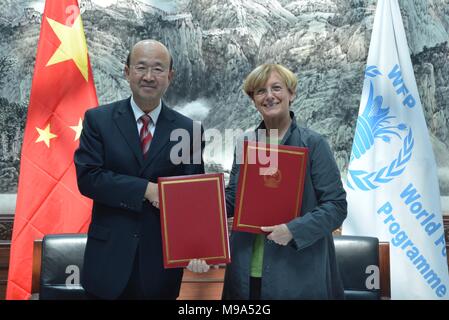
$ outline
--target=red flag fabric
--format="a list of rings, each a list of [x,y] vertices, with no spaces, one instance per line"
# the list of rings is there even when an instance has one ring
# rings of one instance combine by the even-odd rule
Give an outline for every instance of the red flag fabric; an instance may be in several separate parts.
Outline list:
[[[71,233],[86,232],[90,219],[92,204],[90,200],[80,195],[77,186],[73,155],[78,145],[82,126],[82,118],[86,110],[98,105],[78,3],[74,0],[47,0],[43,14],[25,131],[22,149],[19,182],[12,240],[7,290],[7,299],[29,299],[31,292],[32,261],[33,241],[47,234],[58,233]]]

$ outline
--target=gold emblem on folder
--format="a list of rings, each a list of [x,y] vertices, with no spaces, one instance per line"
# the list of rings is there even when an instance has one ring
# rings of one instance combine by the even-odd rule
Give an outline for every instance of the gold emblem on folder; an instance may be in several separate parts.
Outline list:
[[[282,175],[281,171],[277,168],[267,168],[263,175],[264,183],[265,186],[271,188],[278,188],[282,180]]]

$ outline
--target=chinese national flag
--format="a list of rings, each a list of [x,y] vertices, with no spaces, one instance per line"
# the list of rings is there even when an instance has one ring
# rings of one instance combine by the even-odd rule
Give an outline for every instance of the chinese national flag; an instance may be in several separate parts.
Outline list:
[[[73,157],[82,128],[82,118],[86,110],[98,105],[79,8],[76,0],[47,0],[42,18],[41,30],[39,39],[26,126],[22,148],[19,182],[12,241],[7,292],[7,299],[29,299],[31,290],[33,240],[43,238],[45,234],[86,232],[90,219],[91,201],[80,195],[77,185]]]

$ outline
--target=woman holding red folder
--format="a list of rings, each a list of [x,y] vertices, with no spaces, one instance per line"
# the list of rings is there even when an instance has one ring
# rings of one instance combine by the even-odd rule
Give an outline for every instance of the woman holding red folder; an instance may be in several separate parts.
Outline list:
[[[264,64],[253,70],[246,79],[243,86],[244,91],[252,100],[263,119],[254,136],[259,140],[260,129],[265,129],[268,138],[271,130],[276,129],[278,133],[277,141],[270,140],[271,143],[309,148],[309,153],[301,211],[298,217],[285,224],[261,227],[266,234],[256,234],[233,231],[230,240],[232,261],[226,269],[223,293],[223,299],[344,299],[343,286],[338,272],[332,233],[336,229],[340,227],[347,214],[346,194],[342,185],[339,171],[329,146],[322,136],[308,129],[298,126],[290,106],[296,95],[297,78],[291,71],[279,64]],[[228,215],[233,216],[240,167],[235,158],[229,183],[226,189],[226,202]]]

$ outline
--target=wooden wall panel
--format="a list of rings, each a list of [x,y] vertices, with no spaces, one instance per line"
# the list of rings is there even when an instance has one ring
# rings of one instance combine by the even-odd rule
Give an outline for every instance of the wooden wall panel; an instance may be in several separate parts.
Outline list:
[[[185,272],[181,289],[180,299],[216,299],[220,299],[223,284],[224,268],[214,269],[205,274],[195,274],[188,271]],[[381,242],[379,249],[381,281],[381,297],[387,300],[390,296],[390,282],[389,247],[388,243]],[[0,299],[4,299],[6,290],[6,283],[9,263],[10,243],[10,239],[0,239]],[[2,232],[0,234],[10,237],[12,228],[12,215],[7,217],[0,215],[0,224]],[[33,292],[37,292],[38,282],[39,266],[34,264],[33,271]],[[449,215],[444,216],[444,223],[446,234],[447,251],[449,252]],[[40,252],[36,251],[38,257]],[[37,250],[40,250],[38,245]]]
[[[224,275],[225,270],[224,266],[217,269],[213,268],[206,273],[198,274],[185,270],[183,278],[179,300],[221,300],[221,296],[222,292]]]
[[[390,269],[389,246],[389,242],[379,242],[379,259],[380,283],[381,295],[381,299],[390,299],[391,295],[390,290]]]
[[[1,300],[5,299],[6,290],[6,286],[8,273],[9,260],[10,252],[10,241],[0,240],[0,298]]]

